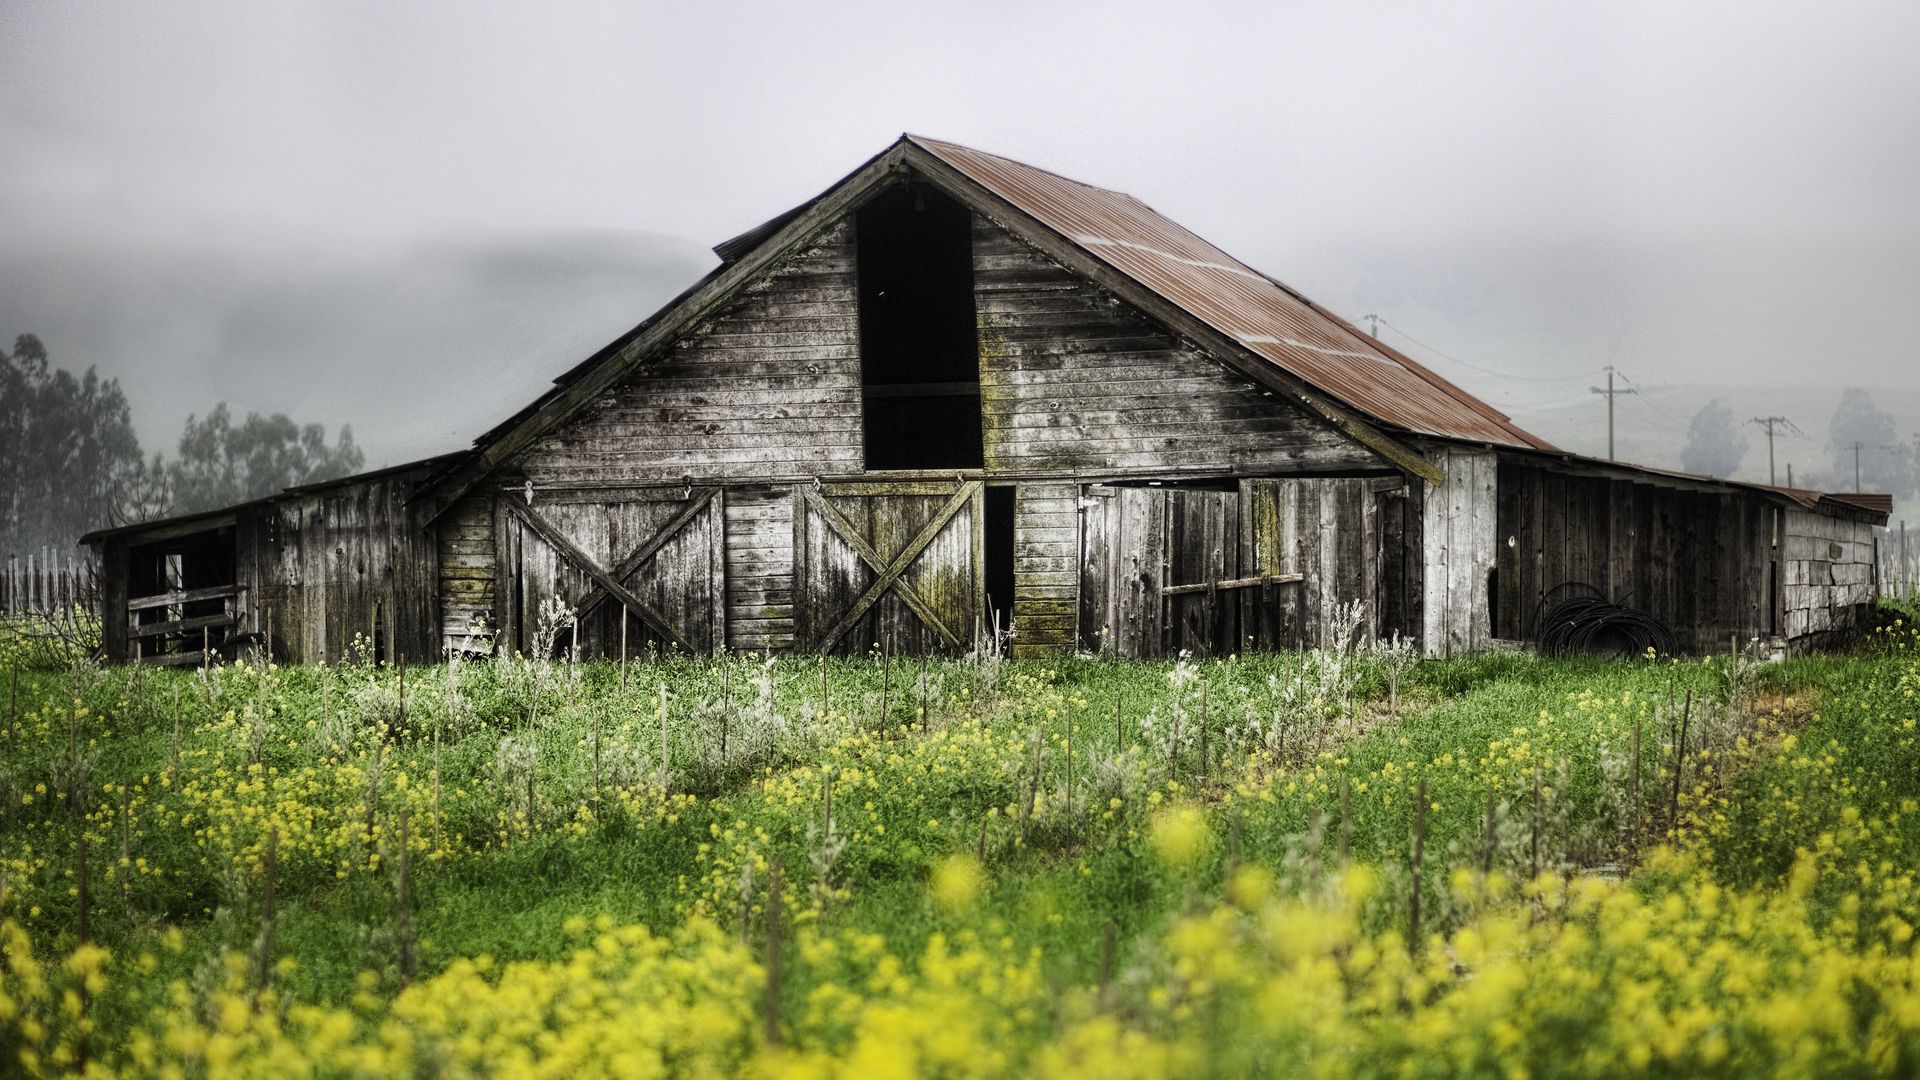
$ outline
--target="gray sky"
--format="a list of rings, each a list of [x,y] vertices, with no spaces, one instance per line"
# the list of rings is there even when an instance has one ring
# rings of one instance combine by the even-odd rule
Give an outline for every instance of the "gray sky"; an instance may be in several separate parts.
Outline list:
[[[1134,195],[1350,318],[1372,312],[1446,354],[1527,380],[1500,380],[1383,335],[1462,384],[1521,414],[1577,396],[1612,361],[1642,382],[1913,384],[1920,245],[1920,3],[1368,4],[1138,4],[397,5],[389,3],[86,4],[7,0],[0,16],[0,338],[38,332],[58,361],[121,377],[147,445],[169,449],[186,414],[217,402],[354,426],[374,465],[459,447],[539,392],[552,377],[647,315],[712,265],[705,248],[813,195],[906,130],[956,140]]]

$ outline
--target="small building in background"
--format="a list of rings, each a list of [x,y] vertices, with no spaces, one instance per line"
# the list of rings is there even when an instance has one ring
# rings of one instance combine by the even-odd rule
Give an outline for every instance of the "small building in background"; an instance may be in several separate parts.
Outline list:
[[[197,664],[204,650],[268,640],[294,661],[338,660],[359,639],[372,656],[429,660],[477,643],[524,651],[578,646],[589,657],[646,651],[962,652],[1007,642],[1014,656],[1215,654],[1322,643],[1358,609],[1361,636],[1414,638],[1430,656],[1533,640],[1558,602],[1583,595],[1631,607],[1670,628],[1681,651],[1719,651],[1738,639],[1806,649],[1854,626],[1877,597],[1875,528],[1887,523],[1890,500],[1721,481],[1572,455],[1519,428],[1490,405],[1130,197],[951,143],[906,135],[817,197],[716,248],[722,264],[663,309],[558,379],[550,391],[455,455],[287,492],[216,513],[99,531],[108,655],[117,660]]]

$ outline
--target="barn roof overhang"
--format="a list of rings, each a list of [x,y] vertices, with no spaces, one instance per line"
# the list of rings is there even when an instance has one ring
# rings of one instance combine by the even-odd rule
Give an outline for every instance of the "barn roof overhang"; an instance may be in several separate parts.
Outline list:
[[[464,450],[327,480],[291,486],[269,495],[216,509],[102,528],[85,534],[78,543],[96,547],[107,539],[130,538],[141,540],[168,538],[221,527],[232,523],[241,512],[255,510],[292,499],[409,473],[422,473],[422,480],[429,480],[459,460],[471,456],[471,451]]]
[[[1752,493],[1782,507],[1884,526],[1889,522],[1894,503],[1891,495],[1875,493],[1834,493],[1727,479],[1577,454],[1559,450],[1546,451],[1504,446],[1488,446],[1510,458],[1575,475],[1596,476],[1657,484],[1689,490]]]

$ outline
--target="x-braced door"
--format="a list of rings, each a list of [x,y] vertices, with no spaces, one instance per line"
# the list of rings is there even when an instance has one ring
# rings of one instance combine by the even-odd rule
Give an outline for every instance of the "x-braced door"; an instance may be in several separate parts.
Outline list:
[[[795,494],[795,569],[796,646],[800,651],[858,653],[880,644],[896,652],[961,651],[971,647],[982,607],[983,485],[977,481],[891,484],[845,484],[798,488]]]
[[[649,645],[689,652],[710,652],[725,642],[723,494],[717,488],[647,492],[617,500],[594,496],[503,491],[498,498],[502,578],[498,594],[499,620],[512,648],[524,651],[539,649],[544,630],[552,630],[554,611],[568,609],[580,614],[579,645],[584,656],[617,656],[623,644],[622,609],[626,612],[625,645],[633,653]],[[572,645],[571,631],[562,631],[549,647],[556,653]]]

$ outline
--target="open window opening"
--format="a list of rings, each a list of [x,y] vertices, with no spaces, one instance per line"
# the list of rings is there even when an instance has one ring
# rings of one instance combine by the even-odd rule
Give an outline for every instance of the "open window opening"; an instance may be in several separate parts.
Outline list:
[[[128,602],[129,655],[147,662],[172,663],[200,663],[205,651],[220,652],[239,621],[235,531],[231,524],[132,547],[129,553]]]
[[[980,468],[983,461],[978,345],[973,286],[970,211],[926,185],[910,183],[890,188],[857,212],[855,225],[862,371],[865,466],[871,470],[953,468]]]
[[[986,591],[986,631],[1004,634],[1011,627],[1014,611],[1015,500],[1016,488],[1009,486],[985,488],[984,559],[984,580]]]

